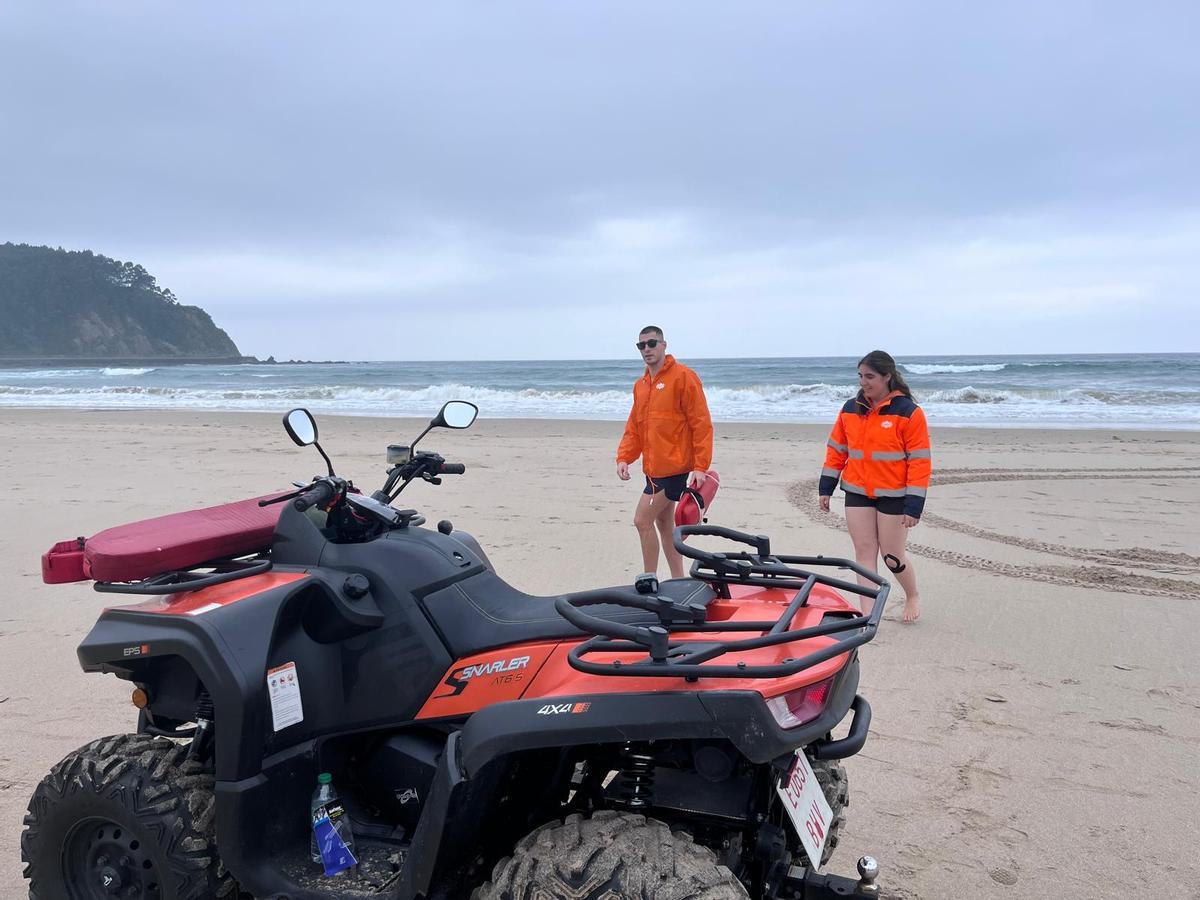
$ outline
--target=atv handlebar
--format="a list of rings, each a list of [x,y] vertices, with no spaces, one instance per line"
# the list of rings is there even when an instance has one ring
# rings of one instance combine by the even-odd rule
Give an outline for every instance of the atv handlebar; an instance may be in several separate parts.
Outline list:
[[[443,462],[439,468],[438,474],[457,475],[465,474],[466,468],[464,464],[460,463],[447,463]]]
[[[337,496],[339,490],[330,479],[323,478],[315,482],[293,501],[294,508],[298,511],[303,512],[315,506],[326,506]]]

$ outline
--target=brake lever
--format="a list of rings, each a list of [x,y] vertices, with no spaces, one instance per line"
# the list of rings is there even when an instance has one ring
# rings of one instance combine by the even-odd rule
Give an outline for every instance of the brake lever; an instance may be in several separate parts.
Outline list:
[[[259,508],[285,502],[294,499],[304,493],[308,486],[306,486],[300,490],[268,500],[261,500],[258,504]]]
[[[289,501],[300,496],[315,485],[318,481],[314,481],[305,483],[294,481],[292,483],[298,490],[288,494],[272,499],[263,501],[259,501],[258,506],[263,507]]]

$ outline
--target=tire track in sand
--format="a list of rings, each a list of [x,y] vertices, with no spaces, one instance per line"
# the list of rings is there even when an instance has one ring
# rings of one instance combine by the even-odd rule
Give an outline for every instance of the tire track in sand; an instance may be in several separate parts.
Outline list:
[[[1113,567],[1121,565],[1178,575],[1200,574],[1200,557],[1136,547],[1116,549],[1074,547],[1003,534],[928,513],[921,518],[923,524],[1040,553],[1091,563],[1087,565],[1014,564],[909,542],[908,552],[960,567],[998,575],[1100,590],[1127,590],[1145,595],[1192,599],[1200,598],[1200,582],[1140,573]],[[1171,468],[1137,468],[1081,470],[1044,468],[1022,469],[951,469],[933,474],[932,485],[1031,480],[1200,478],[1200,467]],[[821,512],[817,498],[818,479],[806,479],[788,485],[787,500],[815,523],[841,530],[845,519]]]

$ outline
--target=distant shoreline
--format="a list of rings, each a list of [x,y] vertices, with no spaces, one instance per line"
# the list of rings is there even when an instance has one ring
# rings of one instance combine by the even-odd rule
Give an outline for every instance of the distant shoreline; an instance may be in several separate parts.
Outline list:
[[[115,357],[108,356],[81,357],[57,356],[53,357],[0,357],[0,367],[13,368],[49,368],[67,366],[73,367],[86,366],[114,367],[119,366],[153,366],[199,364],[252,364],[262,362],[254,357]]]
[[[21,368],[94,367],[133,367],[185,365],[293,365],[316,364],[343,364],[345,361],[331,360],[277,360],[272,357],[262,360],[252,356],[212,357],[105,357],[0,357],[0,368],[16,369]]]
[[[561,359],[433,360],[316,360],[298,359],[276,360],[273,355],[263,360],[253,356],[207,357],[149,357],[73,356],[11,357],[0,356],[0,368],[111,367],[179,366],[184,365],[360,365],[376,363],[403,362],[409,364],[484,364],[491,365],[568,363],[573,364],[620,364],[629,360],[596,358],[565,360]],[[691,364],[708,363],[814,361],[825,360],[834,361],[855,360],[854,356],[738,357],[689,357],[681,357]],[[960,360],[1014,360],[1044,358],[1045,354],[984,354],[980,355],[928,354],[907,354],[908,359],[935,359],[950,362]],[[1155,356],[1200,357],[1200,353],[1193,351],[1151,353],[1139,352],[1117,353],[1062,354],[1058,357],[1065,361],[1099,358],[1122,358]]]

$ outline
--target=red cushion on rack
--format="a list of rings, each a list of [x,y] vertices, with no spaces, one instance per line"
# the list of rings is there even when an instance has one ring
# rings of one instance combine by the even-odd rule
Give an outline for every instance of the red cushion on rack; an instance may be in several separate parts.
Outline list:
[[[212,560],[249,555],[269,548],[281,509],[279,505],[258,507],[259,500],[275,498],[280,493],[263,496],[207,508],[153,518],[107,529],[83,541],[81,568],[68,554],[79,554],[77,541],[58,544],[43,556],[43,579],[49,583],[91,578],[97,581],[134,581],[176,570],[186,569]]]

